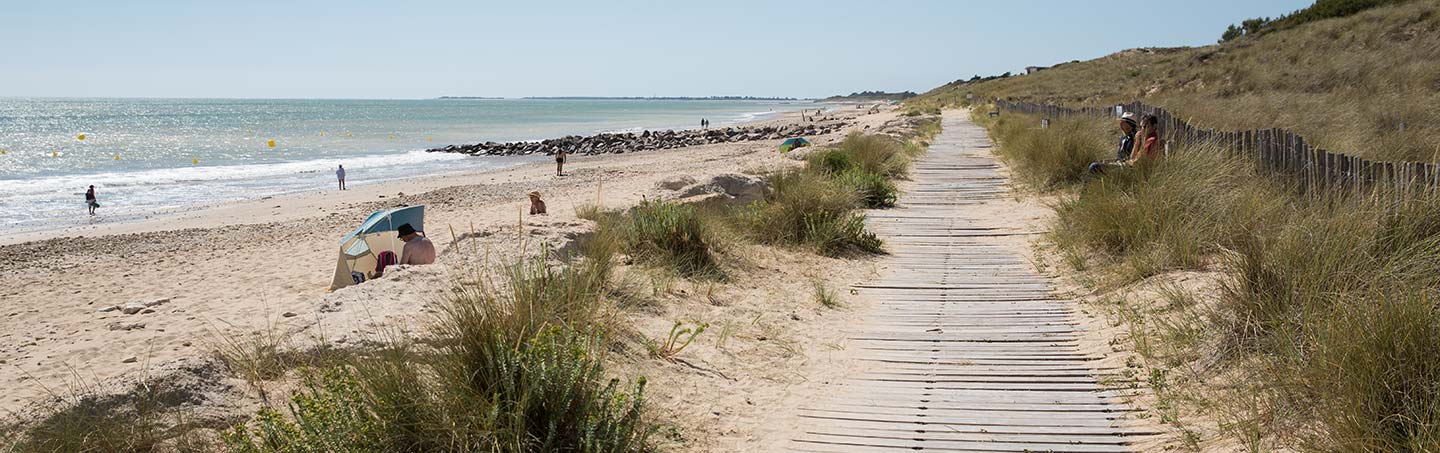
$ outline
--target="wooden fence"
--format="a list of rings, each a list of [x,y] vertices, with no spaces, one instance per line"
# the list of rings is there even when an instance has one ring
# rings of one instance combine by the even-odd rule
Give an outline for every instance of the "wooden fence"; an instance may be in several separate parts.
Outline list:
[[[1075,108],[1002,100],[996,100],[995,104],[1000,109],[1050,118],[1081,115],[1089,116],[1118,117],[1120,111],[1133,112],[1138,116],[1151,113],[1157,117],[1160,137],[1166,141],[1167,151],[1172,146],[1217,145],[1233,156],[1253,158],[1262,171],[1289,182],[1304,193],[1319,190],[1390,191],[1401,197],[1420,191],[1435,191],[1440,185],[1440,166],[1435,163],[1407,162],[1378,162],[1314,147],[1301,136],[1283,128],[1237,131],[1221,131],[1196,127],[1162,109],[1137,102],[1107,107],[1089,107]]]

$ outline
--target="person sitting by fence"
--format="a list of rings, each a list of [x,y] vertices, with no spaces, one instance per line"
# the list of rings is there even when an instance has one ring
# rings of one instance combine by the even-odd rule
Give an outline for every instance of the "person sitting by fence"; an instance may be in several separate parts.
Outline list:
[[[1127,160],[1134,148],[1134,140],[1137,130],[1137,123],[1133,112],[1124,112],[1117,121],[1122,134],[1117,148],[1115,161],[1106,161],[1094,162],[1090,164],[1087,170],[1087,174],[1098,174],[1103,173],[1106,165],[1116,165]]]
[[[1146,114],[1140,122],[1133,150],[1130,155],[1129,159],[1125,161],[1128,165],[1134,165],[1150,161],[1160,156],[1163,150],[1163,146],[1158,135],[1158,118],[1152,114]]]

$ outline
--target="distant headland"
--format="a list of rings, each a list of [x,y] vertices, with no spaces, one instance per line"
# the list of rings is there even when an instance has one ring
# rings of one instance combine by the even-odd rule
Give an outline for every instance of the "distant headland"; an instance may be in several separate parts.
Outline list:
[[[917,93],[910,91],[891,93],[880,91],[863,91],[849,94],[832,96],[824,99],[821,101],[860,101],[864,102],[883,101],[902,101],[919,95]]]
[[[743,96],[721,96],[687,97],[683,96],[671,97],[617,97],[595,96],[557,96],[553,97],[522,97],[517,99],[538,100],[733,100],[756,101],[806,101],[811,99],[804,99],[788,97],[765,97]],[[500,99],[508,99],[501,97],[444,96],[436,99],[451,100]]]

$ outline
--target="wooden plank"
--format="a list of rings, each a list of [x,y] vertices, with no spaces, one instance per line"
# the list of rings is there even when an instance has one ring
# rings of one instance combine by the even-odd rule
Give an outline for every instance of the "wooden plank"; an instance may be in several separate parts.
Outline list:
[[[1152,435],[1122,426],[1132,410],[1118,400],[1134,396],[1133,385],[1080,346],[1081,325],[1073,302],[1056,298],[1050,280],[1034,272],[1023,255],[996,238],[1031,232],[996,223],[965,207],[1008,197],[1008,185],[989,156],[983,131],[961,119],[946,115],[942,132],[928,154],[916,161],[915,188],[903,195],[896,209],[867,216],[867,224],[888,243],[890,253],[878,278],[851,287],[870,302],[864,324],[845,332],[849,357],[857,362],[858,373],[823,380],[835,388],[798,410],[807,433],[793,438],[790,448],[799,451],[895,451],[909,449],[968,451],[1127,451],[1128,435]],[[1189,125],[1163,110],[1153,109],[1171,138],[1197,136]],[[1087,113],[1086,109],[1016,104],[1054,117]],[[1149,108],[1135,103],[1133,111]]]

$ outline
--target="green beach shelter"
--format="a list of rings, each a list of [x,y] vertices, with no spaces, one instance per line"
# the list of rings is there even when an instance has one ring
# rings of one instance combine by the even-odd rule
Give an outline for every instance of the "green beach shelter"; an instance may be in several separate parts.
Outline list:
[[[804,138],[792,138],[786,140],[780,145],[779,149],[781,153],[784,153],[797,148],[809,146],[810,142]]]

